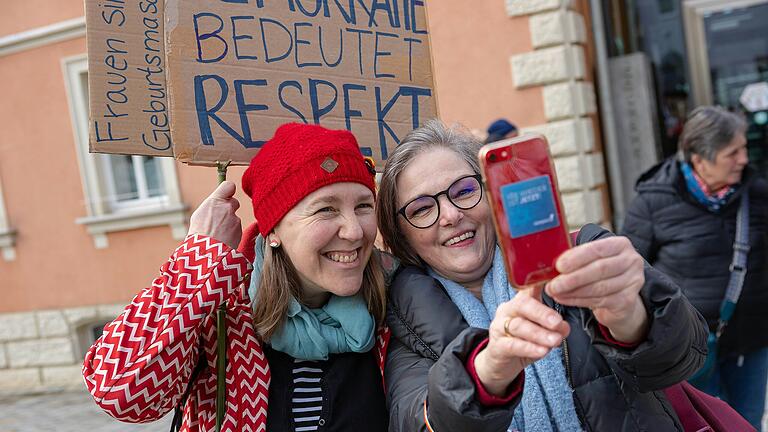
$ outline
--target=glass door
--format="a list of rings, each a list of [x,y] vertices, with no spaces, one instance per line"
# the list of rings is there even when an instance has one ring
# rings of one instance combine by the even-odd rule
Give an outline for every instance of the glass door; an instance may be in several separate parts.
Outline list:
[[[764,175],[768,174],[768,26],[768,0],[741,1],[737,0],[696,0],[685,2],[686,14],[686,33],[692,67],[692,85],[695,105],[716,104],[743,115],[749,124],[747,132],[748,147],[751,164]]]

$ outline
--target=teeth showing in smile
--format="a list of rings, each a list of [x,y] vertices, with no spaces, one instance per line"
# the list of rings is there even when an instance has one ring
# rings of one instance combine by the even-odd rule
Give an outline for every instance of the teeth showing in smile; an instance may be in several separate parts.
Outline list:
[[[444,243],[446,246],[450,246],[464,240],[469,238],[473,238],[475,234],[474,232],[467,232],[465,233],[460,235],[456,237],[450,239]]]
[[[346,263],[353,262],[357,259],[358,254],[357,250],[350,253],[333,252],[325,254],[326,257],[333,261],[342,263]]]

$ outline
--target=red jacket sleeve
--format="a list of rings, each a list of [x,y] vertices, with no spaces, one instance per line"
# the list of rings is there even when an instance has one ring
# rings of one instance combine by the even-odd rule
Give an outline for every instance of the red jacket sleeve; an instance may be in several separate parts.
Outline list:
[[[487,345],[490,339],[486,338],[473,350],[465,365],[467,371],[474,381],[477,392],[477,400],[483,405],[488,407],[505,405],[511,402],[522,393],[525,381],[524,376],[525,372],[523,371],[513,380],[509,387],[508,392],[505,396],[496,396],[487,391],[478,376],[474,364],[475,358]]]
[[[87,386],[98,405],[114,417],[122,421],[141,422],[156,420],[175,407],[184,392],[197,360],[203,322],[212,315],[216,308],[232,295],[248,273],[250,265],[243,255],[212,238],[199,235],[189,235],[161,268],[160,274],[149,287],[142,290],[116,319],[105,327],[103,334],[86,353],[82,371]]]
[[[599,323],[598,324],[598,328],[601,334],[606,341],[614,346],[627,349],[631,349],[635,348],[641,344],[642,340],[634,343],[630,343],[622,342],[616,339],[611,335],[610,330],[606,327]]]

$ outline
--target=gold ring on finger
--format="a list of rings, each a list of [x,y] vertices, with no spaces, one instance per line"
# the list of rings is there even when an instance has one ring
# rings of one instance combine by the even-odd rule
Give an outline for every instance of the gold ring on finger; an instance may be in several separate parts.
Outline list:
[[[514,337],[510,332],[508,326],[512,319],[512,317],[508,317],[504,322],[504,326],[503,326],[505,334],[510,337]]]

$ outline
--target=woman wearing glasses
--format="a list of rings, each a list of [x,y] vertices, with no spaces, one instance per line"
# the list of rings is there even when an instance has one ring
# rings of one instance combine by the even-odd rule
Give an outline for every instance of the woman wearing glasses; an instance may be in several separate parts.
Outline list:
[[[487,202],[483,198],[476,155],[481,144],[465,132],[432,121],[408,135],[389,158],[381,180],[377,212],[380,230],[387,246],[404,264],[390,287],[387,320],[392,332],[385,373],[390,413],[390,431],[444,431],[509,430],[557,431],[598,430],[602,431],[683,430],[660,389],[685,379],[703,363],[706,333],[700,317],[672,283],[644,263],[626,238],[616,237],[592,224],[581,229],[575,247],[558,258],[559,276],[549,283],[543,296],[541,287],[516,293],[508,283]]]

